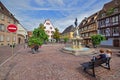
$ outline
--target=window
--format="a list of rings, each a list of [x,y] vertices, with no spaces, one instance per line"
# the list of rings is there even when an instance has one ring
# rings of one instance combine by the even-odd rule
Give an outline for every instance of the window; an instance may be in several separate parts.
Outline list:
[[[50,25],[51,24],[47,22],[46,25]]]
[[[106,18],[106,26],[110,26],[110,22],[109,18]]]
[[[8,17],[8,23],[10,23],[11,19],[10,21],[10,17]]]
[[[106,32],[107,31],[103,29],[99,32],[103,35],[105,35]]]
[[[7,41],[10,41],[10,37],[8,35],[7,37]]]
[[[4,24],[0,24],[0,31],[4,31],[5,29],[5,28]]]
[[[15,22],[11,19],[10,18],[10,23],[14,24],[13,23]]]
[[[49,28],[52,29],[52,27]]]
[[[95,21],[94,20],[94,16],[92,19],[91,17],[91,22]]]
[[[104,13],[100,16],[105,17],[105,13]]]
[[[86,37],[88,37],[88,33],[86,33]]]
[[[3,20],[5,19],[5,15],[1,13],[0,15],[0,19]]]
[[[16,37],[14,35],[13,40],[14,41],[16,41]]]
[[[51,31],[52,35],[54,32],[55,31]]]
[[[115,8],[114,11],[114,13],[117,13],[118,12],[118,8]]]
[[[46,32],[49,33],[51,32],[47,30]]]
[[[114,35],[115,34],[119,33],[119,27],[114,27],[113,30]]]
[[[105,27],[105,20],[101,20],[100,23],[100,27]]]
[[[113,18],[112,16],[112,21],[113,25],[119,24],[118,23],[118,16],[114,16]]]
[[[4,36],[2,35],[0,35],[0,41],[4,41]]]

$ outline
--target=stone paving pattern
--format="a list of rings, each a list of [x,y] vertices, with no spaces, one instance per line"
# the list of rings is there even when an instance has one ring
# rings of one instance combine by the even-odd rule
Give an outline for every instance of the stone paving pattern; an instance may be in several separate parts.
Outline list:
[[[18,52],[16,56],[15,56],[10,60],[0,67],[0,80],[119,80],[120,78],[120,56],[117,50],[114,49],[113,52],[114,52],[112,57],[111,64],[111,69],[110,71],[106,69],[100,67],[96,68],[96,78],[95,78],[88,74],[84,72],[81,64],[88,61],[92,58],[93,55],[75,56],[70,54],[64,53],[59,50],[63,47],[64,47],[64,44],[46,44],[48,45],[43,45],[42,48],[40,48],[38,53],[34,54],[31,53],[31,49],[29,48],[22,48],[20,52]]]
[[[0,65],[2,63],[7,59],[13,55],[12,52],[12,48],[9,46],[0,46]],[[14,51],[14,55],[15,54],[23,47],[25,46],[21,45],[16,45],[13,51]]]

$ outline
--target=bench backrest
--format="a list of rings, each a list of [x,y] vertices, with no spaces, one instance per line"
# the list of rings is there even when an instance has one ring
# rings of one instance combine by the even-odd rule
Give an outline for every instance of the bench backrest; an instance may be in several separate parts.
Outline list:
[[[110,58],[102,58],[104,59],[100,59],[93,62],[93,65],[96,66],[100,66],[102,64],[107,62],[108,64],[110,60]]]

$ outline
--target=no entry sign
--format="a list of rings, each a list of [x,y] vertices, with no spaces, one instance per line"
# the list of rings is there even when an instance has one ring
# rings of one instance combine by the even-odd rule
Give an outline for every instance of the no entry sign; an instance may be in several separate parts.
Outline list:
[[[16,32],[17,30],[17,26],[13,24],[9,24],[11,25],[8,25],[7,30],[10,32]]]

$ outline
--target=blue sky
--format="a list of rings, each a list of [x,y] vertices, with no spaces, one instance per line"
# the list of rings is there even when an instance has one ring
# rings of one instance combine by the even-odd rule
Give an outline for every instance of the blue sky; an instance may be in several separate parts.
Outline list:
[[[33,29],[38,27],[40,23],[45,23],[43,22],[47,19],[50,19],[53,25],[58,28],[61,33],[66,27],[68,27],[70,25],[74,25],[75,18],[77,17],[78,21],[79,24],[83,18],[88,17],[94,13],[98,11],[102,8],[104,4],[111,1],[112,0],[1,0],[1,1],[7,8],[11,13],[15,15],[15,16],[24,27],[28,30],[33,30]]]

